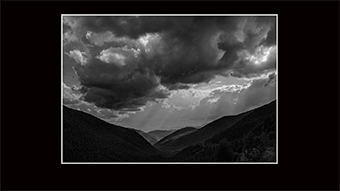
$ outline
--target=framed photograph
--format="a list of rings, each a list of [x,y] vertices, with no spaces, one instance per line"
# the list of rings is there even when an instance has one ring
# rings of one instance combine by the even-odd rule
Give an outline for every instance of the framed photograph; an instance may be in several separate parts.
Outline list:
[[[3,0],[1,4],[1,122],[1,190],[159,190],[339,190],[339,113],[338,109],[339,93],[337,89],[339,65],[339,2],[231,1],[142,1],[15,1]],[[278,80],[280,64],[280,85]],[[278,97],[280,89],[280,104]]]
[[[223,14],[181,15],[151,14],[129,15],[78,15],[66,14],[61,16],[61,56],[62,88],[61,103],[62,110],[61,133],[61,164],[108,164],[112,163],[127,164],[133,163],[176,164],[278,164],[278,43],[278,15],[273,14],[261,15],[233,15]]]

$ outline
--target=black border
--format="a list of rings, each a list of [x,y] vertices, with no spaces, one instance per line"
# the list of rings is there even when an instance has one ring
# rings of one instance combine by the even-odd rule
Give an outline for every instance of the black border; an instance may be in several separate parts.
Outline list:
[[[339,66],[338,54],[339,30],[338,3],[334,2],[179,2],[2,2],[1,15],[2,35],[1,70],[2,105],[1,128],[1,182],[2,189],[40,190],[63,189],[103,190],[112,189],[155,189],[159,190],[176,189],[198,190],[235,189],[262,189],[267,190],[290,189],[338,189],[339,171],[338,137],[339,133],[338,109],[339,91],[333,91],[337,86]],[[110,13],[121,14],[127,13],[180,14],[187,13],[198,14],[278,14],[278,24],[279,38],[278,42],[279,88],[279,164],[253,165],[137,165],[60,165],[60,88],[60,26],[61,14],[82,14]]]

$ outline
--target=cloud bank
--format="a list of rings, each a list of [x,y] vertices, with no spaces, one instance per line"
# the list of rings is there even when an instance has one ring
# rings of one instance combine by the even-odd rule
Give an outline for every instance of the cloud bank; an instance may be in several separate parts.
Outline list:
[[[79,99],[85,102],[94,104],[96,107],[116,111],[140,111],[148,102],[157,102],[170,96],[172,91],[179,90],[186,90],[196,84],[209,82],[218,75],[227,77],[232,76],[239,78],[253,78],[267,73],[276,70],[275,17],[143,17],[134,17],[64,17],[64,53],[78,63],[73,68],[80,82],[80,87],[78,91]],[[209,102],[218,102],[218,98]],[[73,101],[65,102],[70,104],[77,101]],[[70,97],[66,92],[65,97]]]

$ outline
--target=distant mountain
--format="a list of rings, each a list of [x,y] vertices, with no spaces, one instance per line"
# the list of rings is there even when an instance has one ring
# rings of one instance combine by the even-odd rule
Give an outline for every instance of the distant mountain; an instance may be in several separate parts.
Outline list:
[[[170,134],[166,136],[157,142],[156,145],[160,145],[165,143],[169,141],[171,141],[177,139],[194,131],[198,129],[197,128],[191,127],[187,127],[177,130]]]
[[[141,135],[148,141],[153,145],[154,144],[161,139],[166,136],[170,134],[176,130],[156,130],[148,132],[145,132],[141,130],[137,130],[137,129],[135,130]]]
[[[162,153],[156,149],[138,133],[134,130],[110,124],[95,117],[89,114],[63,106],[63,162],[109,162],[120,161],[127,162],[132,161],[136,162],[141,161],[153,161],[161,160]]]
[[[230,127],[237,122],[250,113],[246,112],[241,114],[232,116],[226,116],[218,119],[204,126],[197,130],[186,135],[184,135],[175,139],[160,142],[160,141],[155,144],[154,146],[158,149],[165,152],[171,152],[169,153],[177,152],[186,147],[190,145],[196,144],[206,140],[226,129]]]
[[[174,132],[175,131],[177,130],[155,130],[153,131],[148,132],[148,134],[156,138],[157,141],[161,140],[161,139],[170,134]]]
[[[144,138],[151,144],[153,145],[153,144],[157,142],[157,139],[151,135],[150,135],[147,133],[141,130],[136,129],[134,130],[138,133]]]

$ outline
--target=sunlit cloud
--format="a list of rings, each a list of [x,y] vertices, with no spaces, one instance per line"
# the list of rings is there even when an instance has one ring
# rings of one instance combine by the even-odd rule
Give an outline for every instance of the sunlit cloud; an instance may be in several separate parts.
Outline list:
[[[171,96],[163,102],[163,107],[172,109],[172,111],[175,109],[180,110],[185,109],[192,110],[196,108],[200,103],[203,99],[207,98],[212,97],[212,99],[210,99],[209,103],[213,103],[217,101],[219,99],[215,97],[214,98],[215,92],[234,92],[238,91],[239,93],[242,89],[246,89],[251,85],[251,81],[248,81],[248,82],[241,85],[237,84],[225,85],[220,81],[216,81],[208,84],[203,84],[199,86],[188,88],[190,89],[182,90],[177,90],[172,92]]]
[[[112,63],[117,64],[121,66],[124,66],[125,64],[126,57],[122,54],[116,52],[114,48],[112,48],[105,50],[101,51],[99,56],[95,57],[97,58],[104,62],[108,63]]]
[[[76,62],[82,65],[85,65],[87,62],[87,58],[85,57],[86,53],[84,52],[82,52],[78,50],[73,50],[68,53],[66,53],[69,57],[73,58]]]
[[[217,98],[213,98],[206,101],[209,103],[214,103],[218,101],[220,97],[215,97]]]
[[[245,59],[250,61],[252,63],[256,65],[259,65],[266,62],[270,56],[271,54],[275,54],[276,48],[276,46],[268,47],[261,46],[256,49],[254,54],[251,54],[247,51],[245,51]]]

